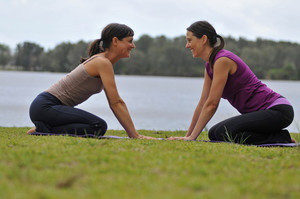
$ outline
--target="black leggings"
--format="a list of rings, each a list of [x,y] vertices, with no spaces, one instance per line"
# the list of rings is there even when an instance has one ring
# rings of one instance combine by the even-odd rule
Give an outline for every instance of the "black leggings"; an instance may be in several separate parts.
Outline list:
[[[279,143],[290,143],[291,139],[290,135],[288,131],[283,129],[290,125],[292,123],[294,116],[294,112],[292,106],[288,105],[277,105],[266,110],[262,110],[245,114],[230,118],[219,123],[213,126],[209,131],[208,135],[210,140],[221,141],[232,141],[237,143],[254,144]]]
[[[49,133],[64,134],[75,134],[79,135],[92,134],[100,136],[104,135],[107,129],[107,125],[104,120],[90,113],[77,108],[72,107],[68,106],[62,104],[59,99],[47,92],[43,92],[36,97],[32,103],[30,107],[30,117],[33,123],[35,124],[37,132]]]

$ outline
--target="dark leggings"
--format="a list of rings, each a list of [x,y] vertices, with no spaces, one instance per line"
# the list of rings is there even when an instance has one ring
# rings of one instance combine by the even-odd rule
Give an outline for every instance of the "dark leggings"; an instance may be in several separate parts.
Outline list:
[[[107,129],[107,125],[104,120],[90,113],[77,108],[72,107],[64,105],[54,96],[47,92],[43,92],[36,97],[32,103],[30,107],[30,117],[33,123],[35,124],[37,132],[49,133],[64,134],[72,134],[83,135],[85,134],[104,135]]]
[[[230,118],[219,123],[213,126],[209,131],[208,135],[210,140],[219,141],[232,141],[237,143],[254,144],[279,143],[290,143],[291,139],[290,135],[288,131],[284,129],[292,123],[294,116],[294,112],[292,106],[286,105],[277,105],[266,110],[262,110],[245,114]]]

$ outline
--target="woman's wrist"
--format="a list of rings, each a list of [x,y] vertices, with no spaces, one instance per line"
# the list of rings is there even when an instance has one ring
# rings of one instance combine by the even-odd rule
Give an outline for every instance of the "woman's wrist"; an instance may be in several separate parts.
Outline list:
[[[189,130],[186,134],[186,137],[188,137],[192,134],[191,133]]]
[[[128,135],[131,139],[132,138],[139,138],[142,136],[137,132],[133,133],[130,134],[129,132]]]
[[[190,140],[196,140],[198,136],[196,137],[197,136],[192,136],[192,134],[188,136],[185,136]]]

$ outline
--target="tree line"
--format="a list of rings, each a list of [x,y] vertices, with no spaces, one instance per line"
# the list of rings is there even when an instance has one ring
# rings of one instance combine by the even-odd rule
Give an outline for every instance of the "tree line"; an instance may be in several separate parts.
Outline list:
[[[116,74],[135,75],[181,76],[194,77],[203,76],[205,62],[197,58],[193,58],[191,52],[185,48],[186,42],[185,36],[170,38],[163,36],[152,37],[148,35],[142,35],[139,39],[135,41],[136,48],[131,53],[131,59],[122,59],[114,66]],[[262,79],[271,79],[300,80],[300,46],[298,43],[284,42],[278,42],[257,38],[254,42],[241,37],[237,39],[230,37],[224,37],[226,43],[225,48],[235,53],[243,59],[257,76]],[[64,42],[59,44],[52,49],[46,50],[38,44],[31,42],[23,42],[18,44],[13,52],[7,45],[0,43],[0,69],[32,71],[69,72],[77,66],[81,57],[87,57],[87,53],[90,42],[80,41],[76,43]]]

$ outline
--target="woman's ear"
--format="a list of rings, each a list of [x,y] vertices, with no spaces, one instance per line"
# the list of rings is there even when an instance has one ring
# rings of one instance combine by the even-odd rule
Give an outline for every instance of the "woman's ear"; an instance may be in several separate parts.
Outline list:
[[[203,35],[201,39],[202,39],[203,44],[206,44],[208,40],[208,37],[205,35]]]
[[[116,46],[117,44],[118,46],[119,39],[117,37],[113,37],[112,40],[112,45]]]

